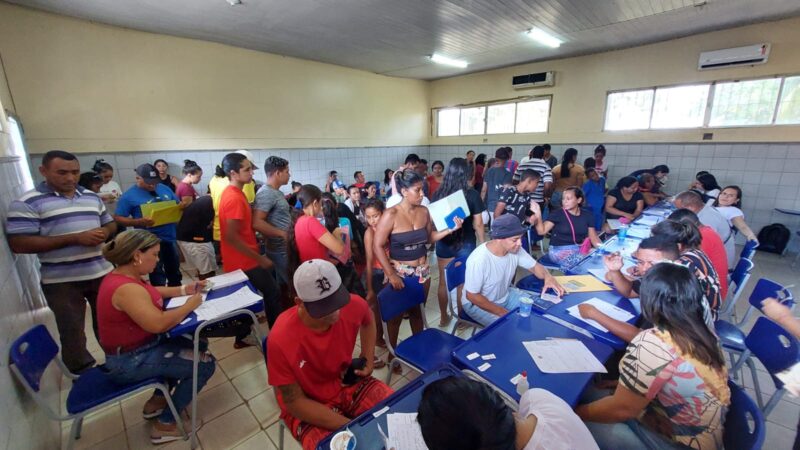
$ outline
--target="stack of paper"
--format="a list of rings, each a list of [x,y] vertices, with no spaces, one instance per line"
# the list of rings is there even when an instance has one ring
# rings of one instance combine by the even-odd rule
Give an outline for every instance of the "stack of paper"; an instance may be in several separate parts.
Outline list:
[[[256,294],[248,287],[245,286],[240,289],[224,297],[217,298],[203,303],[194,311],[199,321],[204,321],[214,319],[222,315],[235,310],[244,308],[262,300],[262,298]]]
[[[567,293],[585,292],[604,291],[612,290],[611,288],[590,275],[578,275],[574,276],[557,276],[553,278],[565,289]]]
[[[427,450],[428,448],[425,444],[417,418],[417,413],[393,413],[387,415],[388,435],[388,442],[386,448],[389,449],[393,448],[399,450]]]
[[[597,298],[592,298],[583,303],[592,305],[601,312],[610,317],[619,321],[626,322],[635,316],[627,311]],[[607,329],[595,321],[590,319],[586,319],[581,316],[578,309],[579,305],[575,305],[567,309],[570,315],[604,332],[608,332],[608,329]]]
[[[650,227],[646,226],[639,226],[638,225],[631,226],[628,231],[627,236],[630,237],[640,239],[644,239],[649,238],[651,234]]]
[[[165,309],[172,309],[176,308],[185,304],[186,302],[192,295],[183,295],[185,296],[172,297],[168,303]],[[205,301],[207,297],[207,293],[202,293],[201,296],[203,301]]]
[[[652,215],[641,215],[635,222],[635,224],[639,225],[652,227],[662,220],[662,218],[658,216]]]
[[[247,276],[241,269],[234,271],[219,275],[209,278],[206,280],[212,283],[212,289],[216,289],[225,287],[237,284],[248,280]]]
[[[608,373],[603,365],[581,341],[573,339],[561,339],[555,338],[547,340],[522,342],[526,349],[541,372],[546,373],[582,373],[591,372]]]

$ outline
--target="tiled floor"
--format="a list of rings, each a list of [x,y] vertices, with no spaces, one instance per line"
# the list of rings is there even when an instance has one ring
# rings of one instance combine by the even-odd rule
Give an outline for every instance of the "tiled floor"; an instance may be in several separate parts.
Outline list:
[[[267,383],[267,376],[261,353],[255,348],[233,350],[233,338],[213,339],[209,348],[218,360],[217,371],[199,396],[198,412],[204,423],[198,434],[200,447],[206,450],[229,449],[277,449],[278,437],[278,409],[273,390]],[[85,420],[81,439],[76,442],[75,449],[146,449],[151,447],[149,440],[149,423],[141,418],[142,406],[151,393],[143,393],[93,414]],[[766,449],[791,449],[800,413],[800,400],[787,394],[770,416],[767,425]],[[758,278],[766,277],[787,285],[795,283],[799,269],[790,268],[791,258],[782,258],[776,255],[758,253],[755,258],[754,275],[740,302],[742,314],[753,285]],[[434,292],[439,274],[435,274],[426,310],[428,322],[432,326],[438,325],[439,313]],[[415,377],[406,368],[402,376],[392,376],[392,387],[397,389]],[[770,394],[775,390],[765,371],[758,374],[766,394]],[[91,337],[90,351],[102,362],[103,354],[95,340]],[[187,441],[180,441],[161,447],[166,450],[190,448]],[[285,434],[286,449],[301,449],[289,434]],[[744,383],[749,394],[754,397],[749,373],[745,372]],[[63,443],[68,437],[70,423],[64,423],[62,429]],[[387,369],[375,370],[375,376],[383,380]],[[407,323],[401,330],[401,338],[410,335]],[[68,385],[65,381],[62,399],[66,394]],[[93,336],[89,326],[87,336]]]

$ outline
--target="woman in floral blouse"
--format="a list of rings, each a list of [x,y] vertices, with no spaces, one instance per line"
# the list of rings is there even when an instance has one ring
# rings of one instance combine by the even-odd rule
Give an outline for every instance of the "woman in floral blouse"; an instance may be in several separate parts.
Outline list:
[[[601,449],[664,449],[691,448],[700,450],[721,449],[723,430],[721,420],[729,403],[730,392],[727,386],[727,371],[724,358],[717,339],[704,322],[702,303],[703,292],[696,277],[686,268],[672,263],[658,263],[643,277],[640,294],[643,318],[653,326],[642,331],[631,341],[619,365],[620,377],[614,391],[594,389],[585,396],[590,402],[577,407],[576,412],[586,423]]]

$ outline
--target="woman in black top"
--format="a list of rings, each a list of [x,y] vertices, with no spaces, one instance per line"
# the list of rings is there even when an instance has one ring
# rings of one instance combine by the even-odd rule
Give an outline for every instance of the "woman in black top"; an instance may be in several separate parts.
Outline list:
[[[468,206],[467,217],[461,229],[442,239],[436,243],[436,252],[439,275],[439,281],[437,293],[440,311],[440,327],[446,326],[450,321],[447,305],[448,299],[444,269],[446,265],[456,257],[467,257],[476,247],[476,234],[480,243],[485,241],[482,212],[486,210],[479,193],[468,185],[473,176],[473,165],[469,165],[466,159],[457,157],[450,160],[440,186],[434,193],[432,200],[436,201],[444,198],[458,191],[463,191]]]
[[[168,187],[175,193],[179,181],[177,177],[173,176],[168,173],[169,167],[168,163],[162,159],[157,159],[153,164],[157,171],[160,179],[160,183]]]
[[[570,262],[580,258],[580,249],[587,238],[592,247],[599,247],[602,243],[594,227],[594,216],[590,210],[582,208],[585,198],[582,190],[577,187],[570,187],[563,190],[562,203],[562,209],[552,210],[546,220],[542,220],[540,206],[533,201],[532,206],[537,234],[544,235],[549,232],[551,233],[548,257],[566,269],[571,266]]]
[[[605,204],[605,210],[608,219],[617,219],[624,217],[631,221],[635,220],[642,212],[644,208],[644,196],[639,191],[639,184],[637,179],[631,176],[626,176],[619,180],[615,188],[608,192]]]

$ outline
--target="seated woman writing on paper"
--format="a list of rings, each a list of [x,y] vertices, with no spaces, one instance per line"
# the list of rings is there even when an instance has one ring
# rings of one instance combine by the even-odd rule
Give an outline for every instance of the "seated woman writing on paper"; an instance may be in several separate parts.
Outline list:
[[[594,217],[591,211],[583,208],[585,198],[582,190],[575,186],[566,188],[563,192],[561,203],[562,209],[552,211],[546,220],[542,220],[542,213],[539,206],[536,202],[531,202],[532,214],[532,222],[535,226],[538,234],[543,236],[551,232],[549,252],[550,259],[566,268],[572,267],[582,256],[582,246],[586,246],[586,253],[593,247],[599,247],[602,243],[594,227],[595,223]]]
[[[161,335],[177,325],[202,303],[200,291],[206,281],[178,287],[154,287],[141,278],[153,271],[159,259],[160,241],[155,235],[145,230],[135,229],[121,233],[103,247],[103,256],[117,267],[102,280],[97,297],[97,316],[100,344],[106,355],[106,366],[114,380],[120,383],[132,383],[152,377],[165,377],[173,390],[172,397],[176,409],[181,415],[192,399],[193,341],[180,337],[168,340]],[[146,419],[157,418],[151,430],[151,440],[155,445],[183,438],[163,396],[154,394],[144,405],[143,415]],[[201,347],[202,351],[198,368],[198,389],[202,388],[214,373],[215,363],[213,356]],[[185,304],[173,309],[163,310],[163,297],[171,297],[191,294]]]
[[[605,210],[608,219],[618,219],[624,217],[630,221],[634,220],[640,216],[644,208],[644,198],[639,191],[639,183],[637,179],[631,176],[626,176],[618,181],[616,187],[608,192],[605,204]]]
[[[642,316],[653,326],[638,333],[631,341],[619,365],[620,377],[614,390],[590,388],[575,411],[586,424],[597,442],[602,449],[719,449],[723,447],[722,439],[723,429],[721,420],[730,401],[725,360],[716,337],[706,324],[702,305],[703,291],[697,279],[689,269],[675,264],[659,263],[647,272],[641,283]]]
[[[459,218],[455,219],[455,228],[441,231],[434,231],[433,224],[428,209],[422,206],[423,194],[423,179],[414,169],[406,169],[395,172],[395,186],[402,199],[399,204],[387,209],[381,217],[376,229],[373,242],[373,251],[384,270],[387,280],[396,291],[402,289],[405,282],[417,282],[424,285],[424,290],[426,297],[430,284],[430,270],[427,258],[427,245],[453,233],[461,228],[463,221]],[[419,308],[414,307],[408,311],[412,333],[416,334],[423,330],[423,322]],[[390,343],[396,346],[402,315],[387,323]],[[389,255],[384,252],[384,248],[388,243]]]
[[[439,280],[437,294],[440,312],[440,327],[447,326],[450,321],[447,305],[448,299],[444,270],[448,263],[457,257],[467,257],[476,247],[476,235],[478,244],[485,242],[484,225],[482,217],[485,207],[479,193],[469,185],[474,176],[474,166],[468,164],[465,158],[452,158],[449,163],[441,184],[433,194],[433,201],[441,200],[458,191],[463,191],[468,206],[467,217],[461,229],[436,242],[435,247],[439,272]]]
[[[524,393],[520,399],[518,412],[514,412],[497,392],[487,384],[472,380],[466,377],[448,377],[433,382],[424,389],[418,411],[417,418],[425,444],[431,450],[474,450],[485,449],[530,450],[571,449],[591,450],[598,449],[594,439],[585,425],[565,401],[546,390],[534,388]]]

